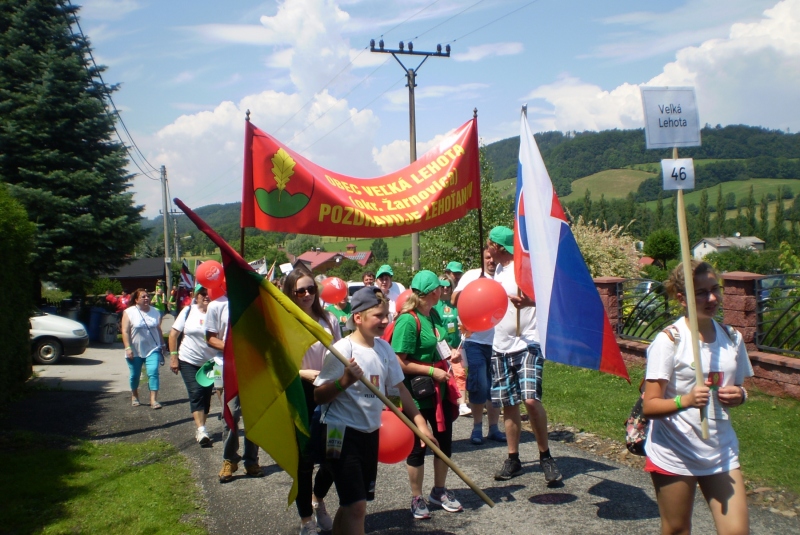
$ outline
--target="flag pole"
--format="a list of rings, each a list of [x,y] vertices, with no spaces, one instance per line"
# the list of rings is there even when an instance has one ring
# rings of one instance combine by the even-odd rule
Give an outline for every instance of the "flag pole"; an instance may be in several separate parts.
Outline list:
[[[685,285],[685,296],[691,334],[691,341],[697,385],[705,384],[703,373],[701,359],[700,361],[698,326],[693,278],[693,272],[690,253],[683,190],[679,188],[677,196],[677,214],[681,248],[681,256]],[[709,431],[707,417],[707,405],[700,408],[702,438],[706,441],[709,437]],[[672,156],[673,160],[678,159],[678,148],[674,147]]]
[[[479,242],[479,255],[480,267],[481,271],[480,278],[485,278],[485,271],[483,257],[483,249],[485,245],[484,241],[483,232],[482,206],[478,208],[478,220]],[[477,108],[473,108],[473,119],[477,120]],[[481,205],[482,203],[482,196],[481,198]]]
[[[443,461],[490,507],[494,507],[495,503],[446,455],[426,436],[422,433],[414,423],[410,420],[378,389],[363,375],[359,380],[388,407],[395,415]],[[329,351],[346,367],[349,365],[349,361],[335,349],[331,343],[322,342]]]

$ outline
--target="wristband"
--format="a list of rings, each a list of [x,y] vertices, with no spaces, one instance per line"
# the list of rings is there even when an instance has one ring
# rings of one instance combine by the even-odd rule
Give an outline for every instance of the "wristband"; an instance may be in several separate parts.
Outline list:
[[[742,398],[740,405],[745,403],[748,399],[748,394],[746,389],[742,386],[738,387],[741,389],[743,397]]]
[[[340,383],[338,379],[337,378],[334,382],[334,384],[338,391],[343,392],[345,391],[345,389]]]
[[[674,401],[678,410],[683,410],[683,407],[681,403],[681,395],[679,395],[674,398]]]
[[[133,347],[129,346],[125,348],[125,351],[130,350],[132,350],[132,348]]]
[[[177,351],[170,351],[170,355],[177,355],[180,353]]]
[[[428,375],[432,377],[433,377],[434,373],[434,367],[430,366],[432,367],[429,367]]]

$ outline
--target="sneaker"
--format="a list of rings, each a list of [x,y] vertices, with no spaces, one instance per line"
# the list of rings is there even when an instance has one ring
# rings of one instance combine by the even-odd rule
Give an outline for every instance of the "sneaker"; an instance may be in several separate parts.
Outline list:
[[[475,427],[472,432],[470,440],[473,445],[482,445],[484,442],[482,435],[482,428]]]
[[[233,479],[233,475],[238,469],[238,463],[235,463],[228,460],[224,460],[223,463],[222,468],[219,474],[219,482],[222,483],[228,482]]]
[[[545,479],[548,484],[554,483],[562,479],[562,475],[557,467],[555,460],[551,457],[543,459],[539,462],[544,473]]]
[[[499,431],[490,432],[487,437],[490,441],[491,440],[504,443],[508,442],[505,433],[502,432],[498,430]]]
[[[500,481],[505,481],[510,479],[520,474],[522,470],[520,461],[515,459],[507,458],[504,462],[502,469],[495,474],[494,479]]]
[[[252,477],[264,477],[265,475],[262,468],[258,463],[253,465],[245,466],[245,471],[247,476]]]
[[[412,516],[416,519],[429,519],[431,518],[429,510],[427,504],[422,496],[417,496],[412,499],[411,510]]]
[[[323,531],[331,531],[333,527],[333,520],[329,515],[326,509],[324,502],[313,502],[312,505],[314,512],[315,519],[320,530]]]
[[[198,428],[196,431],[196,440],[200,446],[207,446],[211,444],[211,438],[205,429],[202,430]]]
[[[459,416],[470,416],[472,413],[471,409],[465,404],[460,404],[459,407]]]
[[[316,522],[313,518],[306,523],[301,525],[300,535],[308,535],[315,534],[319,533],[318,527]]]
[[[445,511],[452,512],[459,512],[463,510],[463,508],[459,501],[455,498],[453,493],[445,488],[440,495],[435,495],[435,489],[432,490],[427,500],[432,504],[441,506]]]

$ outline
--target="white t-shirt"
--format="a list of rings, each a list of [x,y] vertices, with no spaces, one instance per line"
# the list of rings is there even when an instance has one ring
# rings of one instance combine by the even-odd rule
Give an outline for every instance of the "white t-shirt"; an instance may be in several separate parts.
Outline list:
[[[222,296],[208,304],[206,319],[206,332],[213,332],[224,342],[226,337],[229,317],[228,310],[228,300],[227,296]],[[218,351],[212,349],[214,356],[222,357],[222,351]]]
[[[163,336],[159,326],[161,321],[161,317],[159,311],[154,306],[150,306],[147,312],[143,312],[135,305],[124,309],[130,324],[130,341],[133,353],[135,357],[146,358],[155,351],[163,346]]]
[[[383,402],[362,383],[358,381],[339,394],[332,402],[321,406],[323,423],[334,422],[341,423],[362,432],[373,432],[381,427],[381,413],[384,407]],[[362,346],[346,338],[335,343],[334,347],[346,358],[354,357],[368,379],[377,388],[385,393],[388,386],[395,387],[403,382],[404,376],[395,352],[387,342],[378,338],[374,338],[374,348]],[[344,365],[328,351],[325,357],[324,365],[314,384],[318,386],[340,379],[344,372]]]
[[[323,362],[327,349],[321,342],[317,341],[306,351],[302,360],[301,369],[320,370],[322,369]],[[341,331],[338,327],[339,321],[332,313],[325,311],[326,316],[317,321],[323,328],[327,332],[332,335],[334,342],[341,339]],[[332,332],[330,325],[335,325]]]
[[[717,391],[713,390],[708,409],[709,439],[704,441],[701,433],[700,412],[699,408],[689,408],[671,415],[651,420],[645,448],[647,455],[656,466],[674,474],[700,476],[726,472],[739,467],[738,452],[738,441],[728,416],[728,408],[719,403]],[[677,345],[664,333],[659,333],[647,350],[646,380],[667,380],[664,399],[674,399],[677,395],[689,393],[696,383],[690,328],[682,316],[674,324],[680,332],[680,340]],[[700,342],[700,356],[705,378],[709,377],[709,372],[719,386],[741,385],[745,378],[754,374],[740,333],[736,332],[733,342],[723,328],[715,322],[716,340],[711,343]]]
[[[472,333],[463,340],[467,342],[472,342],[485,345],[492,345],[494,337],[494,328],[486,330]],[[462,292],[469,283],[479,279],[481,273],[481,269],[472,269],[464,273],[458,283],[454,291],[455,292]],[[458,304],[459,308],[465,304],[461,296],[459,296]],[[485,277],[492,278],[487,272]]]
[[[505,316],[494,328],[493,351],[505,353],[520,351],[526,349],[528,345],[539,342],[539,338],[536,323],[535,307],[531,307],[520,309],[520,336],[516,337],[517,323],[517,308],[509,301]],[[493,279],[502,285],[508,296],[517,296],[518,289],[514,273],[514,264],[512,260],[506,267],[498,263]]]
[[[171,329],[185,333],[179,348],[179,360],[183,361],[196,366],[201,366],[207,361],[214,357],[216,351],[208,345],[205,338],[207,313],[200,311],[196,304],[192,304],[187,318],[186,311],[181,310]]]

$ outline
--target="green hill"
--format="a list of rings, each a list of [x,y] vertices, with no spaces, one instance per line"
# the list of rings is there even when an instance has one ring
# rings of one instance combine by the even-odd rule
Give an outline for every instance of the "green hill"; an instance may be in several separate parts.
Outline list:
[[[635,193],[642,182],[654,174],[636,169],[615,169],[600,172],[586,177],[575,180],[572,184],[572,193],[562,198],[562,202],[570,202],[583,199],[587,188],[590,192],[592,198],[598,201],[602,193],[608,199],[625,199],[630,192]]]

